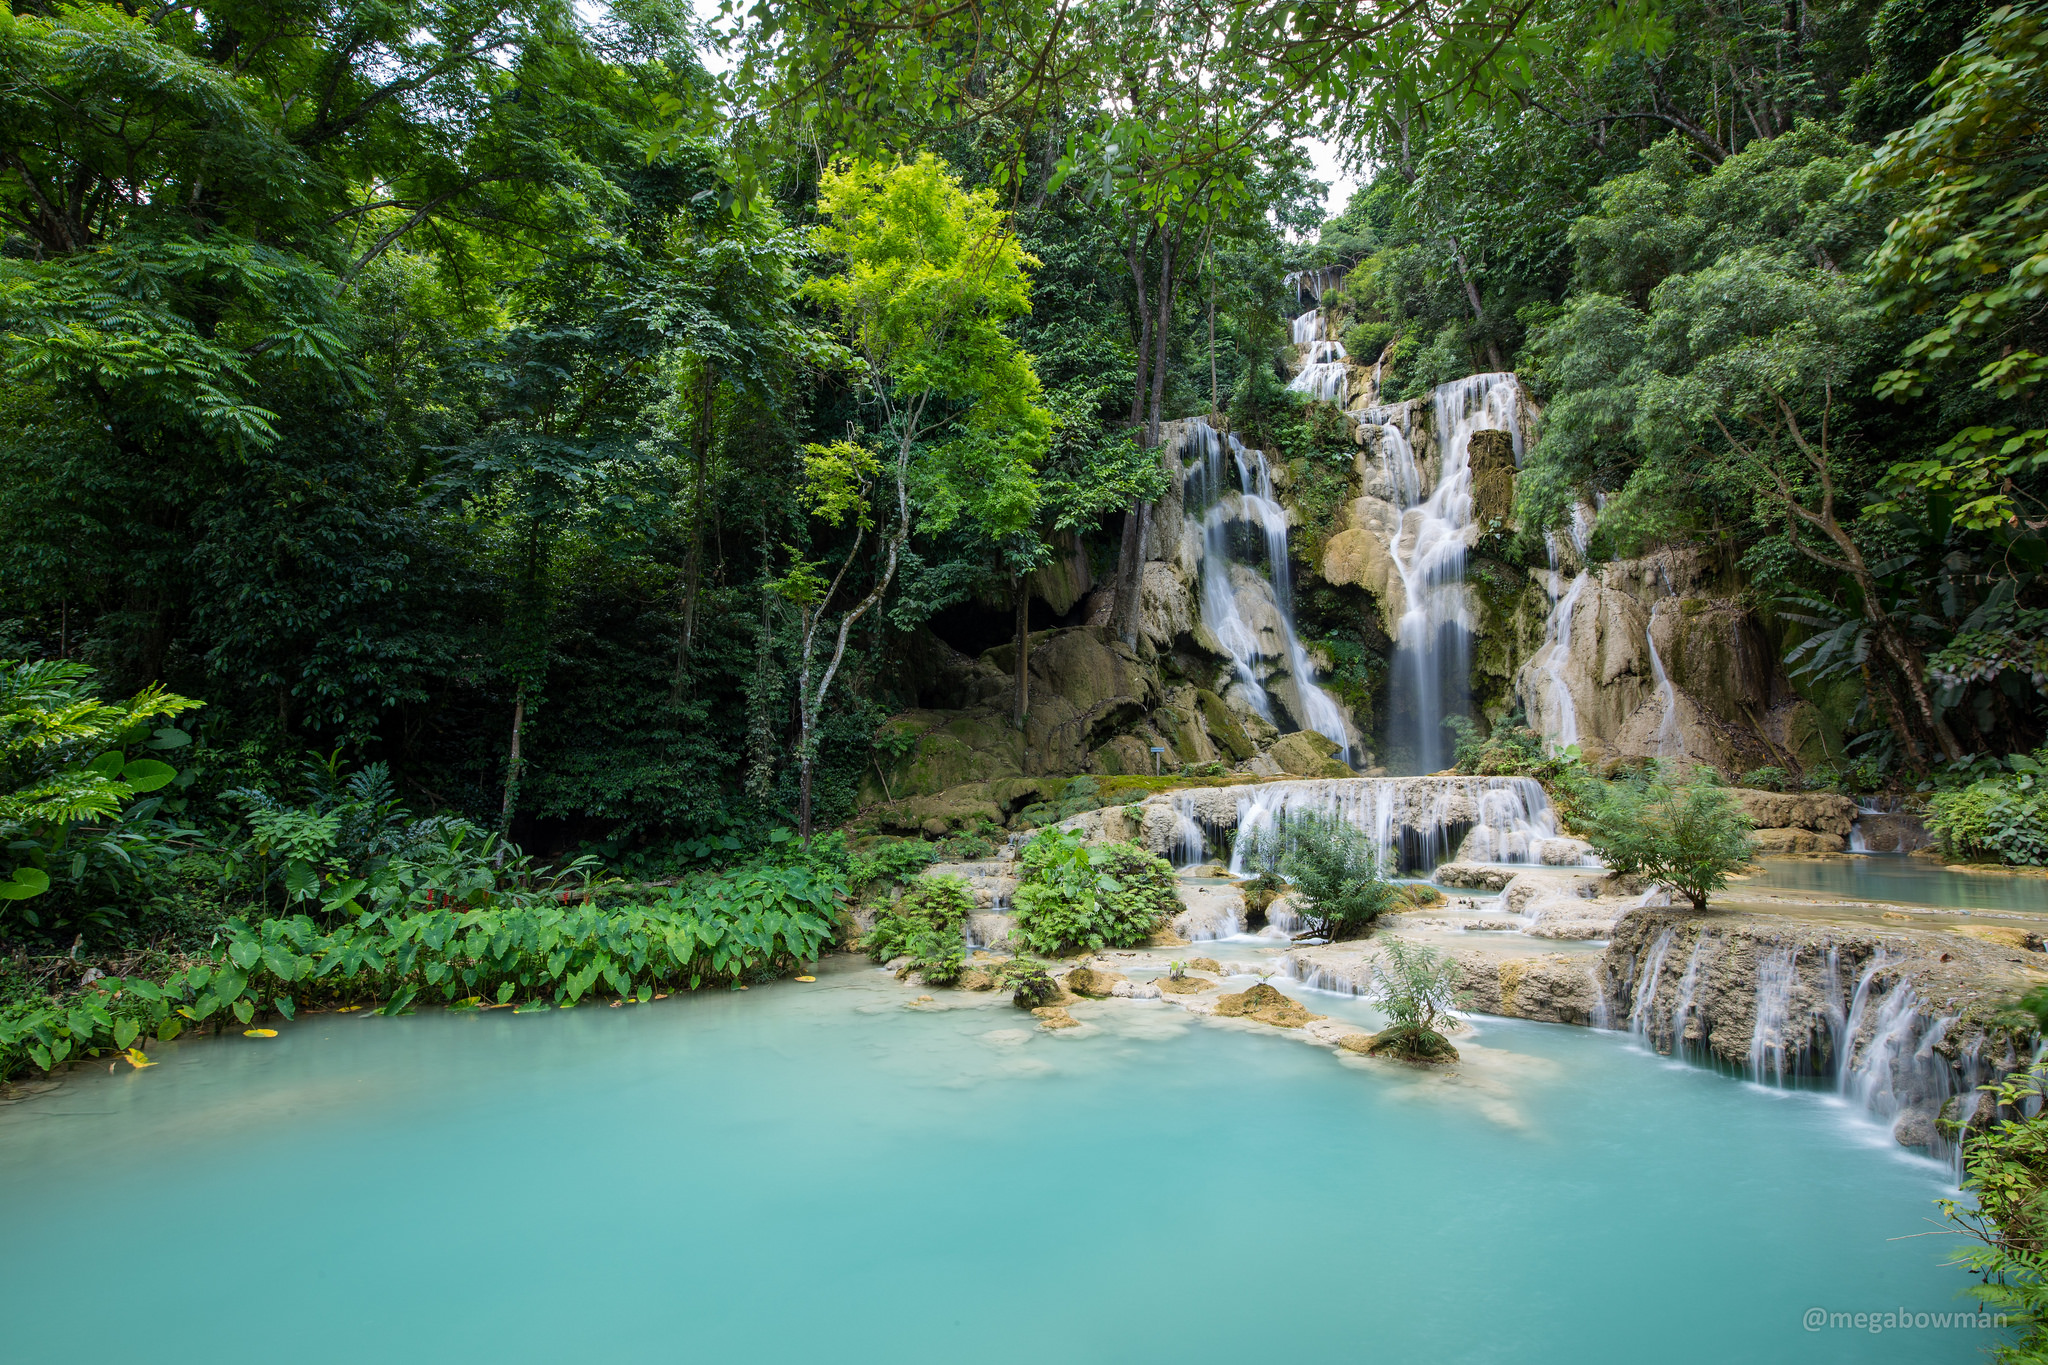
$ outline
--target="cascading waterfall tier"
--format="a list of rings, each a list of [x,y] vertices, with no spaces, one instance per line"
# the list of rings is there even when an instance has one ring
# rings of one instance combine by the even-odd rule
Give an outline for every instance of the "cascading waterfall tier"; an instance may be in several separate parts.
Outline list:
[[[1881,942],[1861,951],[1786,942],[1743,944],[1701,923],[1658,921],[1640,926],[1629,945],[1619,933],[1595,1005],[1596,1026],[1620,1020],[1654,1050],[1731,1068],[1754,1082],[1772,1086],[1829,1085],[1862,1110],[1890,1121],[1912,1110],[1922,1114],[1937,1149],[1947,1144],[1932,1120],[1966,1101],[1992,1070],[1975,1046],[1944,1045],[1960,1016],[1928,1010],[1891,949]],[[1721,1017],[1710,1017],[1698,1001],[1711,988],[1720,1001]],[[1732,1029],[1734,1037],[1717,1037],[1716,1030]]]
[[[1433,481],[1427,480],[1416,456],[1411,407],[1367,409],[1361,420],[1378,430],[1381,462],[1402,514],[1392,557],[1403,589],[1403,610],[1397,627],[1388,733],[1395,756],[1418,773],[1434,773],[1448,766],[1452,746],[1443,721],[1471,713],[1471,639],[1476,625],[1465,582],[1465,557],[1475,535],[1469,449],[1474,434],[1485,429],[1509,432],[1517,465],[1522,457],[1518,380],[1509,372],[1473,375],[1435,388],[1430,405],[1438,464]]]
[[[1315,779],[1181,792],[1171,798],[1176,825],[1171,857],[1181,867],[1208,861],[1212,851],[1231,845],[1230,871],[1243,876],[1245,836],[1290,814],[1309,811],[1333,814],[1372,835],[1384,867],[1393,872],[1422,874],[1449,860],[1514,864],[1579,863],[1582,846],[1560,834],[1554,812],[1540,784],[1529,778],[1497,777]]]
[[[1190,423],[1183,454],[1189,472],[1185,499],[1190,535],[1202,545],[1200,578],[1202,623],[1232,660],[1237,688],[1256,713],[1283,731],[1310,728],[1338,744],[1340,757],[1349,762],[1354,744],[1345,711],[1318,682],[1294,623],[1286,512],[1274,498],[1266,457],[1198,418]]]
[[[1296,343],[1303,346],[1303,367],[1287,385],[1289,391],[1299,392],[1314,400],[1342,404],[1349,399],[1349,368],[1344,347],[1337,340],[1311,340],[1306,343]]]

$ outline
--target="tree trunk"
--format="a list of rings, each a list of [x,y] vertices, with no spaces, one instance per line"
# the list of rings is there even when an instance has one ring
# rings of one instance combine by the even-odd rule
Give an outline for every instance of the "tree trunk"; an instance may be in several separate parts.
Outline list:
[[[1030,634],[1029,629],[1030,575],[1015,575],[1017,639],[1017,654],[1015,668],[1015,726],[1021,733],[1025,729],[1029,698],[1029,676],[1028,671]]]
[[[1145,281],[1144,268],[1154,230],[1148,228],[1144,236],[1133,240],[1127,254],[1127,258],[1134,282],[1137,327],[1134,389],[1129,421],[1132,428],[1141,428],[1145,420],[1151,333],[1151,315]]]
[[[1119,561],[1114,591],[1111,627],[1113,633],[1131,647],[1136,648],[1141,617],[1142,568],[1151,508],[1149,503],[1134,502],[1127,512],[1120,549]]]
[[[694,620],[701,579],[705,490],[713,420],[716,385],[715,373],[708,364],[703,369],[697,418],[692,433],[692,448],[694,471],[689,545],[679,592],[679,631],[671,694],[671,701],[681,698],[694,631]]]
[[[507,835],[516,809],[518,788],[522,765],[523,722],[526,705],[524,683],[516,689],[507,771],[498,830],[501,837]]]
[[[1212,390],[1212,414],[1221,413],[1218,383],[1215,332],[1215,285],[1212,259],[1210,267],[1207,316],[1208,343]]]
[[[1461,250],[1456,241],[1452,239],[1453,256],[1477,324],[1483,330],[1487,324],[1479,292],[1469,274]],[[1494,372],[1504,371],[1506,367],[1494,341],[1489,334],[1484,341],[1489,364]]]
[[[1177,231],[1168,231],[1161,235],[1161,262],[1157,302],[1157,321],[1154,327],[1154,355],[1144,441],[1146,449],[1156,448],[1160,440],[1161,412],[1171,333],[1171,313],[1175,294],[1174,255],[1179,235]]]

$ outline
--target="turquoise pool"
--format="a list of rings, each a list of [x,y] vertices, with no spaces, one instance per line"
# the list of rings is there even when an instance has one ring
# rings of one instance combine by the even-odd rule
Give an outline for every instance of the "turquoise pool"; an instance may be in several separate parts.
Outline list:
[[[1338,1057],[1271,1030],[1201,1021],[1157,1001],[1075,1006],[1088,1027],[1049,1035],[1001,1000],[939,992],[932,1007],[866,965],[840,961],[810,984],[530,1015],[309,1016],[274,1040],[196,1040],[158,1049],[159,1067],[76,1073],[60,1090],[0,1110],[0,1279],[13,1306],[3,1354],[8,1360],[289,1361],[1110,1361],[1657,1362],[1976,1361],[1992,1332],[1805,1330],[1807,1310],[1954,1312],[1967,1306],[1928,1220],[1949,1176],[1824,1094],[1768,1091],[1641,1052],[1623,1035],[1490,1019],[1458,1039],[1468,1060],[1448,1075]],[[1362,1005],[1309,993],[1315,1009],[1365,1018]]]

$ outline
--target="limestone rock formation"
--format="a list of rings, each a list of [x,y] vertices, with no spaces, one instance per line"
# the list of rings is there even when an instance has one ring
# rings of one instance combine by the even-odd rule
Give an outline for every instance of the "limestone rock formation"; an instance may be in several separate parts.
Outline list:
[[[1216,1000],[1215,1013],[1220,1016],[1248,1018],[1277,1027],[1294,1028],[1323,1017],[1307,1010],[1297,1002],[1269,985],[1261,983],[1244,992],[1223,995]]]

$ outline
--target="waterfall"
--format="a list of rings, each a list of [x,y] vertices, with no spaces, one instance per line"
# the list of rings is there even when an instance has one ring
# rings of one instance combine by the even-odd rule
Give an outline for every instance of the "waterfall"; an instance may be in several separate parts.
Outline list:
[[[1679,984],[1677,1000],[1671,1018],[1670,1053],[1682,1056],[1685,1050],[1687,1025],[1691,1022],[1701,962],[1709,937],[1702,933],[1695,942]],[[1707,1029],[1703,1020],[1700,1029],[1700,1043],[1703,1048],[1707,1045]]]
[[[1473,515],[1469,445],[1479,430],[1509,431],[1518,463],[1521,455],[1517,379],[1507,372],[1474,375],[1437,387],[1432,399],[1438,470],[1428,497],[1419,497],[1422,480],[1409,431],[1386,440],[1397,428],[1390,409],[1370,409],[1364,420],[1382,429],[1382,455],[1389,460],[1402,510],[1401,529],[1393,548],[1395,564],[1404,592],[1404,607],[1397,630],[1389,720],[1390,734],[1417,772],[1432,773],[1448,766],[1452,750],[1442,722],[1470,711],[1470,643],[1475,624],[1465,589],[1465,558]]]
[[[1652,1013],[1664,966],[1672,948],[1676,931],[1668,926],[1658,935],[1647,958],[1645,969],[1635,989],[1629,1020],[1629,1029],[1649,1040],[1652,1033]]]
[[[1560,840],[1555,814],[1539,782],[1524,777],[1454,777],[1450,778],[1370,778],[1286,781],[1243,788],[1176,793],[1172,800],[1177,828],[1203,834],[1200,851],[1184,855],[1176,845],[1176,858],[1184,867],[1205,858],[1209,838],[1219,841],[1234,827],[1236,836],[1229,867],[1232,874],[1246,875],[1246,836],[1291,814],[1310,810],[1333,814],[1370,834],[1387,872],[1425,872],[1452,858],[1511,864],[1536,864],[1559,852],[1552,842]],[[1231,802],[1226,810],[1215,809],[1219,799]]]
[[[1314,400],[1342,404],[1349,399],[1349,367],[1344,346],[1333,340],[1311,340],[1304,345],[1303,367],[1287,386],[1290,391],[1299,392]],[[1297,319],[1297,336],[1301,330]]]
[[[1229,656],[1248,703],[1264,718],[1283,730],[1310,728],[1337,742],[1342,760],[1351,760],[1351,730],[1344,710],[1320,685],[1294,626],[1286,512],[1273,497],[1269,467],[1262,452],[1245,448],[1234,436],[1221,435],[1203,419],[1192,420],[1184,447],[1188,472],[1186,508],[1201,520],[1201,620]],[[1283,692],[1276,708],[1273,690]]]
[[[1319,339],[1322,325],[1322,314],[1319,306],[1314,307],[1294,318],[1292,322],[1292,342],[1296,347],[1310,346]]]
[[[1795,948],[1773,949],[1759,961],[1756,991],[1755,1020],[1749,1052],[1749,1067],[1752,1079],[1759,1081],[1774,1080],[1782,1084],[1788,1073],[1796,1072],[1800,1051],[1789,1036],[1792,991],[1797,981],[1797,958]]]
[[[1667,599],[1661,599],[1652,605],[1650,622],[1646,629],[1646,642],[1655,688],[1661,703],[1661,718],[1653,740],[1657,756],[1661,758],[1672,757],[1674,749],[1681,748],[1677,727],[1675,690],[1666,672],[1654,640],[1654,626],[1658,609]]]
[[[1550,568],[1545,587],[1553,603],[1545,624],[1545,642],[1522,676],[1522,699],[1532,727],[1558,749],[1573,746],[1579,742],[1575,699],[1564,674],[1570,659],[1572,626],[1578,602],[1593,571],[1586,565],[1589,533],[1594,516],[1593,509],[1581,501],[1574,505],[1569,533],[1579,567],[1566,584],[1556,533],[1546,531],[1544,539]]]

